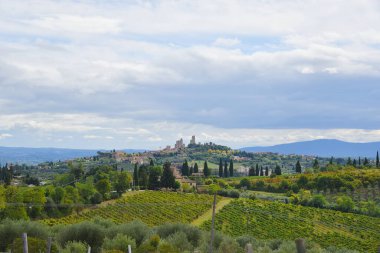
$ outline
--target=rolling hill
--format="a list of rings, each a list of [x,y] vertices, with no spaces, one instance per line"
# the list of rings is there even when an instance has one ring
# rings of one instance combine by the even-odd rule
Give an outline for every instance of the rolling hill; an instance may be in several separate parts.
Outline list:
[[[337,157],[357,157],[357,156],[373,158],[376,156],[376,151],[380,149],[380,142],[360,143],[354,143],[341,141],[333,139],[320,139],[316,140],[299,142],[262,147],[246,147],[239,149],[248,152],[271,152],[285,154],[294,154],[313,155],[323,157],[328,157],[332,156]]]

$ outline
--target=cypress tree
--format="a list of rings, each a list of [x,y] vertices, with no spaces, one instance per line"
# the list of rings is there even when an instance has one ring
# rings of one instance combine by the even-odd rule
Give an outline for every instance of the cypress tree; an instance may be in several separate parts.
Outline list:
[[[228,168],[227,161],[225,161],[224,166],[224,177],[228,177]]]
[[[319,163],[316,157],[313,164],[313,168],[315,169],[319,169]]]
[[[232,177],[233,177],[234,171],[233,164],[233,160],[230,160],[229,171],[229,176]]]
[[[223,167],[222,160],[220,157],[219,168],[219,177],[223,177]]]
[[[352,161],[350,157],[347,159],[347,161],[346,165],[351,166],[352,165]]]
[[[376,163],[376,167],[379,168],[380,166],[379,153],[377,150]]]
[[[258,164],[256,164],[256,176],[260,176],[260,173]]]
[[[282,173],[281,169],[279,165],[276,165],[274,173],[277,175],[281,175]]]
[[[211,176],[210,175],[210,171],[208,167],[207,161],[204,162],[204,167],[203,172],[205,177]]]
[[[189,176],[191,176],[192,175],[194,171],[193,166],[191,166],[189,170]]]
[[[168,188],[174,188],[175,186],[175,178],[171,169],[171,165],[169,162],[165,162],[165,163],[163,166],[163,173],[161,177],[161,187]]]
[[[263,176],[264,176],[264,174],[263,167],[261,165],[260,171],[260,175]]]
[[[359,157],[358,162],[358,166],[361,166],[361,157]]]
[[[199,164],[195,163],[194,168],[194,173],[198,173],[199,171],[198,165]]]
[[[356,167],[357,167],[357,162],[355,158],[353,161],[353,166]]]
[[[154,163],[153,159],[150,159],[150,166],[154,167],[152,166],[154,166]]]
[[[365,166],[369,166],[369,161],[366,156],[364,159],[363,165]]]
[[[249,169],[249,174],[247,175],[251,176],[255,176],[255,169],[252,165]]]
[[[330,159],[329,164],[332,165],[333,163],[334,156],[333,158],[333,155]]]
[[[138,172],[137,163],[135,163],[134,167],[133,178],[133,182],[135,187],[139,185],[138,178]]]
[[[302,173],[302,168],[300,164],[300,163],[299,159],[296,164],[295,169],[296,173]]]
[[[269,174],[269,169],[267,165],[265,171],[265,176],[268,176]]]
[[[189,176],[189,168],[187,160],[186,159],[182,166],[182,175],[185,176]]]

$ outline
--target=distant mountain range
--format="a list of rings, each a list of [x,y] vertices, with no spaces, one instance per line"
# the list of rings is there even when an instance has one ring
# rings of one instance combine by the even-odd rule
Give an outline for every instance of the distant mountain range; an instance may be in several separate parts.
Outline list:
[[[271,146],[259,147],[246,147],[239,149],[249,152],[271,152],[283,154],[296,154],[313,155],[323,157],[328,157],[332,156],[337,157],[359,157],[357,156],[372,158],[376,157],[376,151],[379,150],[380,152],[380,142],[358,143],[354,143],[341,141],[333,139],[319,139],[317,140],[291,143],[287,144],[283,144]]]
[[[41,163],[41,162],[52,161],[66,160],[81,157],[92,156],[96,155],[98,150],[75,149],[53,148],[35,148],[13,147],[0,147],[0,164],[11,163],[25,164],[34,165]],[[128,153],[143,152],[143,149],[126,149],[122,150]],[[99,151],[104,151],[103,149]]]

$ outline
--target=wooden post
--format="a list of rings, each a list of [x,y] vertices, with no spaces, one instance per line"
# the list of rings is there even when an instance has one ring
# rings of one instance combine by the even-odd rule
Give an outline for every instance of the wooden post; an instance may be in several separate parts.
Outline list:
[[[128,245],[128,253],[132,253],[131,245]]]
[[[213,251],[214,234],[214,228],[215,218],[216,202],[216,191],[214,194],[213,206],[212,217],[211,237],[209,252],[212,253]]]
[[[48,237],[47,246],[47,251],[45,252],[50,253],[51,253],[52,238],[53,237]]]
[[[306,253],[305,240],[302,238],[298,238],[300,239],[296,239],[295,241],[297,252],[298,253]]]
[[[246,253],[253,253],[253,248],[251,243],[248,243],[246,246]]]
[[[23,233],[22,235],[23,245],[23,253],[28,253],[28,246],[27,233]]]
[[[91,253],[91,248],[92,247],[88,246],[88,250],[87,253]]]

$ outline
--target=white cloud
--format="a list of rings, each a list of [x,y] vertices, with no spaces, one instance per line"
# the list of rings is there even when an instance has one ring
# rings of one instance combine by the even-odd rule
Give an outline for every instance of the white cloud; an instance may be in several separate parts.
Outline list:
[[[231,47],[236,46],[240,44],[240,40],[239,40],[236,38],[230,39],[232,38],[217,38],[213,43],[214,46],[227,47]]]
[[[12,134],[2,133],[0,133],[0,139],[2,139],[9,138],[13,136]]]

